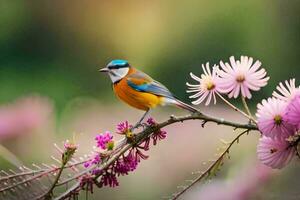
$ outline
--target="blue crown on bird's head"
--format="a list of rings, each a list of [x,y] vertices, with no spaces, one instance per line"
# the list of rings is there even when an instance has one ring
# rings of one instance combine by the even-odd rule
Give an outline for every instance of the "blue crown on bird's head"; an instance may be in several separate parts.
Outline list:
[[[107,68],[112,69],[116,69],[121,68],[130,67],[129,63],[127,62],[129,61],[118,59],[114,60],[112,60],[107,66]]]

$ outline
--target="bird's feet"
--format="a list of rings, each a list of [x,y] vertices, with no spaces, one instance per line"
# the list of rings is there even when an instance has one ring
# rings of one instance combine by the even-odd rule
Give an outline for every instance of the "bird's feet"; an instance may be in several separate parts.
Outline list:
[[[142,128],[143,130],[148,127],[148,124],[146,123],[140,123],[140,122],[136,124],[131,128],[131,132],[132,131],[135,129]]]

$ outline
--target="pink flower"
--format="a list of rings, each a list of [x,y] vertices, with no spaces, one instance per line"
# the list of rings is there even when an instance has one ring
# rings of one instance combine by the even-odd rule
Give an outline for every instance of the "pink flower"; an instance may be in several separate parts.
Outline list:
[[[99,153],[96,153],[91,160],[88,161],[84,163],[84,167],[87,168],[92,165],[98,165],[101,161],[101,157]]]
[[[151,126],[153,126],[157,124],[154,118],[150,117],[147,119],[147,124]]]
[[[259,160],[264,164],[272,168],[276,168],[279,169],[287,165],[291,160],[295,154],[295,150],[293,147],[292,148],[288,142],[282,139],[274,139],[267,137],[263,136],[259,141],[257,148],[257,152]]]
[[[245,56],[241,56],[241,60],[236,60],[232,55],[230,58],[230,64],[226,62],[225,64],[221,61],[220,63],[221,69],[217,71],[220,78],[220,82],[219,82],[221,93],[228,93],[229,98],[237,98],[241,93],[243,97],[247,97],[249,100],[252,96],[250,90],[254,91],[258,91],[262,87],[266,86],[269,79],[266,75],[267,74],[264,68],[259,69],[261,65],[261,61],[256,61],[253,65],[253,58]]]
[[[101,177],[99,185],[101,187],[105,186],[114,187],[119,186],[119,183],[117,179],[116,174],[106,171],[105,171]]]
[[[295,127],[289,123],[288,122],[286,118],[286,109],[287,103],[281,100],[273,98],[268,98],[268,100],[263,100],[262,103],[257,105],[258,110],[256,115],[258,119],[258,127],[262,134],[268,137],[275,138],[282,138],[284,139],[291,135],[295,134]]]
[[[196,93],[188,97],[191,98],[197,98],[196,100],[192,102],[195,106],[201,103],[206,99],[207,99],[205,105],[209,105],[213,97],[214,103],[215,105],[216,103],[216,98],[215,94],[218,93],[219,85],[217,82],[218,77],[216,71],[216,65],[214,65],[212,72],[209,66],[209,63],[206,63],[206,66],[202,65],[202,67],[204,74],[201,74],[201,78],[200,78],[196,76],[192,73],[190,73],[190,76],[195,80],[199,82],[199,84],[195,84],[185,83],[188,87],[187,93]]]
[[[66,151],[75,150],[78,148],[78,145],[73,142],[71,142],[68,140],[67,139],[64,143],[64,148]]]
[[[123,157],[118,159],[116,163],[116,165],[114,169],[116,174],[121,175],[128,175],[129,172],[133,171],[137,168],[138,162],[134,155],[132,151],[130,151],[127,156],[123,156]]]
[[[286,79],[285,84],[285,86],[281,81],[279,84],[276,88],[278,90],[273,92],[273,96],[284,101],[288,102],[294,98],[296,94],[300,91],[300,88],[295,86],[295,79],[290,79],[288,82]]]
[[[151,136],[152,142],[153,140],[153,145],[156,145],[158,140],[160,141],[161,140],[165,139],[167,136],[167,132],[163,130],[159,129],[155,131]],[[147,119],[147,124],[151,126],[154,126],[158,123],[154,120],[155,119],[151,117]],[[149,148],[148,144],[149,146],[149,143],[145,145],[145,149],[148,149]]]
[[[287,118],[288,122],[292,124],[297,127],[298,131],[300,128],[300,94],[298,95],[296,95],[290,102],[287,108]]]
[[[120,122],[117,126],[117,133],[120,134],[125,134],[133,128],[133,126],[131,125],[129,125],[128,121],[124,121],[126,122]]]
[[[111,150],[110,148],[110,144],[113,144],[113,138],[112,134],[108,131],[103,134],[98,134],[95,138],[95,139],[97,143],[97,147],[99,147],[104,150],[106,149]]]

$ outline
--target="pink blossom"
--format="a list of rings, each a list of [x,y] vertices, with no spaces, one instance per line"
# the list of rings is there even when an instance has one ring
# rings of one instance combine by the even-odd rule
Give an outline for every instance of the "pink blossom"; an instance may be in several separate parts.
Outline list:
[[[290,79],[288,82],[287,79],[284,83],[286,84],[284,85],[281,81],[279,84],[276,88],[278,90],[273,92],[273,96],[284,101],[288,102],[294,98],[297,93],[299,93],[300,89],[299,87],[296,87],[295,83],[295,79]]]
[[[277,138],[282,138],[284,139],[291,135],[295,134],[295,127],[288,122],[286,118],[286,109],[287,103],[281,100],[273,98],[268,98],[268,100],[263,100],[262,103],[257,105],[257,113],[256,115],[258,119],[258,127],[262,134],[268,137]]]
[[[154,118],[150,117],[147,119],[147,124],[151,126],[156,125],[157,124]]]
[[[92,159],[84,163],[84,167],[87,168],[90,166],[94,165],[98,165],[101,161],[101,157],[99,153],[96,153],[92,158]]]
[[[97,143],[97,147],[99,147],[104,150],[107,149],[108,149],[108,144],[111,142],[113,142],[112,138],[113,140],[113,138],[112,134],[108,131],[107,131],[103,134],[98,134],[95,138],[95,139]]]
[[[86,162],[82,165],[86,168],[93,166],[95,167],[91,170],[91,174],[99,177],[95,183],[99,187],[107,186],[111,187],[115,187],[119,185],[118,178],[120,176],[128,175],[128,174],[136,169],[140,161],[149,158],[144,152],[149,150],[149,145],[152,139],[154,145],[156,145],[157,141],[166,138],[166,132],[159,129],[154,131],[153,135],[148,137],[141,144],[137,144],[130,148],[127,152],[123,154],[119,157],[110,165],[105,168],[101,168],[99,164],[108,157],[112,155],[111,152],[99,152],[93,156]],[[111,133],[107,131],[103,134],[98,134],[95,138],[98,147],[105,150],[112,150],[107,146],[113,141],[113,137]],[[120,134],[128,131],[130,127],[127,121],[118,124],[117,128]],[[148,125],[154,128],[157,124],[153,118],[149,118],[147,121]],[[94,182],[89,182],[90,179],[82,179],[81,183],[82,187],[89,183],[94,184]],[[90,186],[90,190],[92,190],[92,186]]]
[[[117,177],[115,173],[110,173],[112,172],[105,171],[101,177],[99,185],[101,187],[105,186],[114,187],[119,186],[119,181],[118,183]]]
[[[264,164],[272,168],[276,168],[279,169],[287,165],[291,160],[295,154],[295,150],[293,147],[292,148],[288,142],[282,139],[274,139],[267,137],[263,136],[259,141],[257,148],[257,152],[259,160]]]
[[[291,100],[287,108],[287,118],[288,122],[296,126],[299,131],[300,127],[300,94],[298,94]]]
[[[137,168],[138,162],[133,153],[133,151],[130,151],[127,156],[123,156],[123,157],[118,159],[116,163],[116,165],[114,169],[117,174],[120,175],[128,175],[129,172],[133,171]]]
[[[124,121],[126,122],[120,122],[117,126],[117,133],[120,134],[125,134],[133,128],[133,126],[131,125],[129,125],[128,121]]]
[[[217,71],[220,78],[219,86],[220,84],[220,91],[223,93],[228,93],[229,98],[237,98],[241,93],[243,97],[247,97],[249,100],[252,96],[250,90],[254,91],[258,91],[262,87],[266,86],[269,79],[266,75],[267,74],[264,68],[260,69],[261,65],[261,61],[256,61],[253,65],[253,58],[245,56],[241,56],[241,60],[236,60],[232,55],[230,58],[230,64],[226,62],[227,63],[220,62],[221,69]]]
[[[155,131],[151,136],[152,142],[153,140],[153,145],[156,145],[158,140],[162,140],[166,138],[167,136],[167,132],[163,130],[159,129]],[[158,123],[154,120],[155,119],[151,117],[147,119],[147,124],[151,126],[154,126]],[[148,149],[149,147],[149,143],[145,142],[145,149]]]
[[[199,84],[195,84],[185,83],[188,87],[187,93],[196,93],[188,97],[191,98],[196,98],[196,100],[192,102],[195,106],[201,103],[206,99],[206,101],[205,105],[209,105],[212,99],[213,99],[215,105],[216,103],[216,95],[219,91],[218,77],[217,74],[216,65],[214,65],[212,72],[209,66],[209,63],[206,63],[206,66],[202,65],[202,67],[204,74],[201,74],[201,78],[198,77],[192,73],[190,73],[190,76],[195,80],[199,82]]]
[[[67,139],[64,143],[64,148],[66,151],[71,150],[76,150],[78,147],[78,145],[73,142],[71,142],[68,140]]]

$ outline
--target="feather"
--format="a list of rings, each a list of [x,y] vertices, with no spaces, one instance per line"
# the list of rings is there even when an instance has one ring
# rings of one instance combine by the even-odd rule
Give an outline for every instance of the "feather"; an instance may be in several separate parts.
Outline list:
[[[132,74],[130,74],[127,78],[127,82],[130,87],[138,91],[142,92],[146,92],[154,94],[159,96],[166,97],[173,99],[174,99],[174,97],[172,93],[162,84],[157,81],[154,80],[149,76],[143,73],[144,72],[137,71],[136,73]]]

